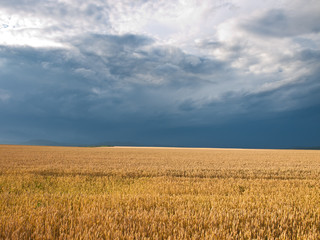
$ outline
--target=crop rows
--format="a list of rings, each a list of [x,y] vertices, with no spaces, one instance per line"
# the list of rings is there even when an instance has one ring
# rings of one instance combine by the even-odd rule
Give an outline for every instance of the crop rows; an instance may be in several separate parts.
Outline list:
[[[144,148],[86,148],[52,147],[11,146],[1,145],[0,150],[0,239],[320,239],[320,152],[301,150],[243,150]]]

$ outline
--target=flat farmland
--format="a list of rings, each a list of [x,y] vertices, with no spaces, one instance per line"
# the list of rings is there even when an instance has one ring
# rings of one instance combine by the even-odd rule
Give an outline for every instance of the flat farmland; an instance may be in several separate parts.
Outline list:
[[[0,145],[0,239],[320,239],[320,150],[272,150],[226,149],[157,148],[99,147],[91,148],[19,146]]]

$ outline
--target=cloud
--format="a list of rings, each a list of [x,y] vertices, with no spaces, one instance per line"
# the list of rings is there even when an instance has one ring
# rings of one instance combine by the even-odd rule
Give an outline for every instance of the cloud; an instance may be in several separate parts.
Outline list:
[[[8,91],[1,89],[0,90],[0,100],[4,102],[10,99],[11,96],[10,95]]]
[[[93,0],[89,1],[33,1],[33,8],[27,0],[0,2],[0,32],[3,37],[0,41],[0,110],[3,114],[2,126],[8,126],[6,131],[0,128],[0,132],[13,136],[41,135],[34,138],[41,138],[48,129],[61,129],[55,135],[58,139],[69,128],[75,138],[87,135],[103,138],[103,133],[122,138],[129,132],[134,140],[141,132],[150,137],[145,131],[156,132],[162,129],[187,128],[197,129],[208,125],[212,129],[224,123],[236,124],[237,119],[254,120],[315,107],[318,103],[320,55],[319,51],[318,20],[316,1],[306,6],[299,1],[293,1],[289,6],[257,1],[251,6],[247,0],[235,4],[226,0],[220,4],[210,1],[123,1],[113,2]],[[104,128],[104,132],[99,136],[99,128]]]
[[[310,34],[317,34],[320,30],[320,26],[316,23],[320,21],[319,13],[319,7],[317,11],[299,12],[291,13],[283,9],[272,9],[262,13],[258,15],[253,18],[245,20],[242,24],[243,28],[252,33],[258,34],[267,37],[290,37],[299,35]]]
[[[284,79],[276,80],[282,73],[276,74],[266,81],[262,76],[244,74],[231,66],[227,61],[215,60],[185,53],[177,48],[153,45],[153,40],[143,36],[118,36],[93,34],[72,43],[74,47],[70,50],[62,50],[7,47],[2,47],[2,55],[8,64],[15,63],[15,68],[11,67],[7,70],[11,80],[3,82],[3,86],[11,92],[17,105],[20,100],[29,106],[20,110],[40,115],[44,114],[76,118],[91,115],[107,120],[112,114],[114,119],[124,115],[139,114],[141,118],[149,119],[156,118],[159,114],[173,120],[172,124],[179,124],[179,118],[187,118],[190,124],[201,124],[218,120],[213,116],[218,116],[222,120],[227,116],[245,112],[257,111],[259,107],[265,111],[283,110],[305,105],[291,103],[299,93],[298,89],[304,89],[302,96],[311,91],[310,85],[314,89],[317,84],[315,70],[318,65],[318,51],[303,50],[293,58],[288,60],[291,65],[293,61],[308,61],[309,69],[308,73],[293,81]],[[272,100],[282,98],[281,104]],[[308,105],[314,101],[304,101]],[[307,82],[306,78],[314,79]],[[18,68],[23,74],[19,75]]]
[[[6,1],[0,3],[0,22],[7,27],[0,29],[1,36],[0,44],[39,47],[60,47],[64,48],[69,46],[67,41],[71,38],[75,38],[85,32],[96,33],[107,32],[111,31],[111,27],[109,23],[108,5],[94,1],[88,3],[83,1],[78,2],[68,1],[46,1],[44,2],[35,0],[31,1],[16,0],[14,1]]]

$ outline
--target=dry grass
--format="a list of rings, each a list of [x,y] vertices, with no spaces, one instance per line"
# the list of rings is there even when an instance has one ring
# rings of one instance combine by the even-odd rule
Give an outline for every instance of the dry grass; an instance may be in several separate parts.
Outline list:
[[[0,239],[320,239],[320,151],[288,150],[236,150],[202,149],[138,148],[87,148],[12,146],[1,145],[0,150]]]

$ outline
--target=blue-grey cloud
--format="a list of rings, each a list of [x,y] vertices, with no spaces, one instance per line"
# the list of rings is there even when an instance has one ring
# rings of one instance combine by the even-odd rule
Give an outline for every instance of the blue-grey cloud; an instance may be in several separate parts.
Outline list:
[[[312,12],[303,12],[299,14],[299,12],[292,13],[283,9],[271,9],[262,15],[254,19],[250,19],[242,23],[244,28],[251,32],[264,36],[275,37],[288,37],[312,33],[319,33],[320,29],[319,25],[316,23],[320,21],[319,12],[316,11]]]
[[[89,3],[82,1],[78,12],[71,1],[60,2],[50,1],[42,4],[34,0],[35,8],[30,8],[28,0],[0,3],[0,11],[13,13],[14,5],[20,3],[16,13],[25,16],[34,13],[42,25],[33,32],[29,29],[18,29],[10,28],[10,32],[18,35],[23,31],[35,36],[34,44],[11,44],[3,42],[0,48],[0,142],[45,138],[61,142],[80,143],[93,143],[107,141],[119,141],[149,144],[200,146],[222,146],[285,147],[303,145],[320,145],[317,136],[305,137],[309,141],[289,140],[302,132],[319,133],[320,129],[316,123],[319,119],[320,57],[317,34],[319,30],[314,22],[319,19],[309,7],[298,14],[282,9],[264,10],[239,20],[222,23],[215,34],[200,36],[194,45],[169,44],[145,32],[115,31],[114,7],[99,1]],[[136,3],[156,11],[157,2]],[[48,41],[37,45],[42,33]],[[259,143],[260,134],[266,134],[266,139]],[[124,3],[119,3],[119,9],[126,9]],[[310,20],[304,20],[306,13],[310,13]],[[293,120],[286,128],[285,121]],[[274,128],[279,133],[268,133]],[[303,126],[304,120],[311,126]],[[275,140],[279,134],[281,141]]]

